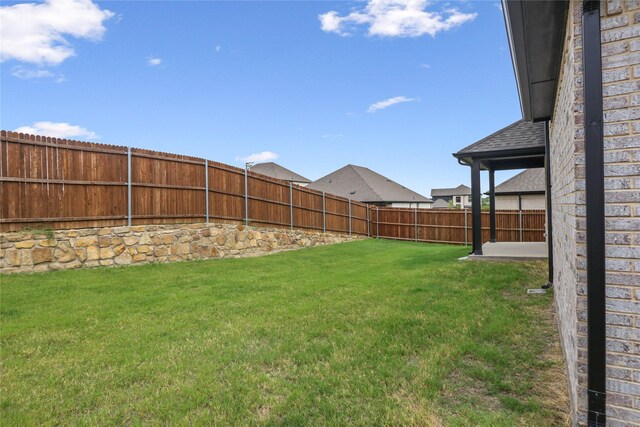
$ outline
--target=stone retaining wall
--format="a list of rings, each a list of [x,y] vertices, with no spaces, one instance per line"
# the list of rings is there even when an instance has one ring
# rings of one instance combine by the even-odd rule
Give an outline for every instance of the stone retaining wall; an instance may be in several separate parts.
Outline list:
[[[365,236],[297,230],[268,229],[226,224],[189,224],[185,225],[154,225],[108,228],[98,228],[56,231],[48,234],[30,231],[0,234],[0,274],[23,272],[35,272],[86,267],[138,264],[153,262],[163,262],[199,259],[253,256],[279,251],[365,239]]]

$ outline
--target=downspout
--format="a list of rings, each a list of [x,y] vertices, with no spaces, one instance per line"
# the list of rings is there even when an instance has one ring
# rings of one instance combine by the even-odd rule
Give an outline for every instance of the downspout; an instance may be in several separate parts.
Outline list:
[[[588,377],[588,426],[606,426],[606,360],[605,253],[604,168],[603,137],[603,107],[600,16],[600,1],[584,0],[582,18],[583,46],[584,121],[585,131],[584,145],[585,157],[587,270],[587,303],[588,317],[587,321],[588,335],[587,363]]]
[[[552,213],[551,179],[550,148],[550,142],[549,121],[545,121],[545,179],[546,207],[547,233],[548,257],[548,283],[542,286],[543,289],[550,289],[553,285],[554,274],[553,259],[553,236]]]

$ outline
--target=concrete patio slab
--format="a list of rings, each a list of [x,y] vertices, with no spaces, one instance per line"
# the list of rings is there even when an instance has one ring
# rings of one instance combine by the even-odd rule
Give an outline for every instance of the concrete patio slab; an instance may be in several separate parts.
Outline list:
[[[548,259],[548,247],[546,242],[498,242],[494,243],[486,243],[482,245],[483,255],[469,255],[468,260],[498,260],[502,261],[509,260],[518,261]]]

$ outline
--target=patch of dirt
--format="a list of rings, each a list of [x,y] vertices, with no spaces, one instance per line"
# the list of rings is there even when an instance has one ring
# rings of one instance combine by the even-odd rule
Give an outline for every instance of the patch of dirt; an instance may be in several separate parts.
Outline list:
[[[571,425],[570,402],[568,391],[568,385],[565,368],[565,362],[562,353],[557,323],[555,302],[548,308],[546,321],[550,335],[547,348],[545,350],[543,360],[549,364],[550,366],[541,371],[537,376],[540,380],[534,382],[533,388],[535,395],[539,396],[543,405],[552,412],[553,416],[554,425],[563,425],[567,426]]]

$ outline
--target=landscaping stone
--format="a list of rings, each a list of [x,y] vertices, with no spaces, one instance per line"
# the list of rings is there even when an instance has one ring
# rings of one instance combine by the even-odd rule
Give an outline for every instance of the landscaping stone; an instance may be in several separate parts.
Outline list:
[[[34,265],[46,262],[51,262],[53,259],[53,253],[52,249],[48,248],[36,248],[31,251],[32,258],[32,262]]]
[[[5,251],[5,257],[4,255],[5,263],[7,266],[16,267],[21,265],[22,261],[21,251],[13,249]]]
[[[74,250],[70,247],[61,246],[55,249],[54,254],[55,260],[60,263],[66,263],[76,259],[76,255]]]
[[[29,249],[35,246],[36,245],[36,241],[34,240],[26,240],[24,241],[16,242],[15,247],[17,249]]]
[[[99,244],[98,243],[98,238],[95,236],[89,236],[85,237],[81,237],[76,239],[75,242],[75,246],[78,247],[85,247],[95,245]]]
[[[135,263],[178,261],[197,259],[252,256],[274,252],[361,239],[365,237],[299,230],[261,229],[231,224],[189,224],[185,225],[158,225],[70,230],[55,232],[53,239],[46,236],[35,238],[34,233],[0,233],[0,254],[4,260],[0,264],[0,273],[32,272],[73,268],[124,265]]]
[[[97,260],[100,258],[99,253],[99,248],[96,246],[90,246],[88,247],[87,248],[87,260],[90,261]]]
[[[101,248],[99,254],[100,252],[100,258],[101,260],[113,258],[115,255],[115,254],[114,250],[110,247],[105,247],[107,248]]]

